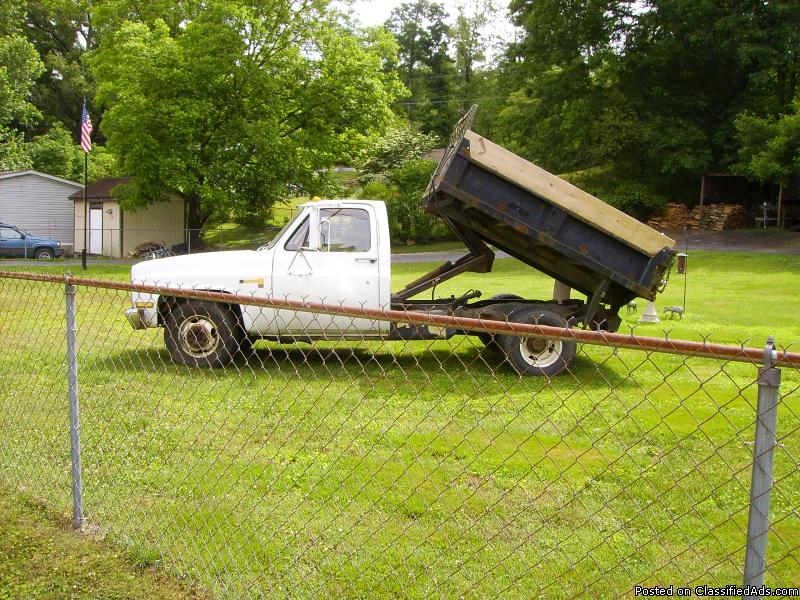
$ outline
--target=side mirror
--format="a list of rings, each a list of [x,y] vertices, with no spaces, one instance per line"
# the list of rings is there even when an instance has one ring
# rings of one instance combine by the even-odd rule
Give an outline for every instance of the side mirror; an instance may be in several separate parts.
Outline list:
[[[320,249],[324,251],[330,251],[330,219],[322,219],[320,223]]]

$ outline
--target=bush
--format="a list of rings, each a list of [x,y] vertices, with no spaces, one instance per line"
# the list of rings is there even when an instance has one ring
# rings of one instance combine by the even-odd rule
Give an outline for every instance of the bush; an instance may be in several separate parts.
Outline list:
[[[422,211],[422,196],[438,163],[425,160],[411,160],[387,174],[387,181],[373,180],[363,186],[360,196],[366,198],[384,200],[387,206],[390,232],[393,242],[398,243],[414,242],[423,244],[445,237],[448,233],[447,226],[438,218]]]
[[[436,136],[421,133],[410,126],[404,126],[389,129],[384,136],[371,141],[365,148],[361,158],[358,162],[359,179],[365,184],[373,179],[386,180],[390,177],[393,171],[400,168],[408,162],[417,160],[425,153],[435,148],[437,144]]]
[[[644,220],[664,209],[668,199],[660,194],[648,183],[624,178],[606,167],[594,167],[587,169],[559,175],[565,180],[638,219]]]
[[[643,221],[665,209],[667,201],[665,197],[653,192],[647,185],[637,182],[623,181],[618,184],[615,189],[604,194],[604,199],[610,204],[636,218]]]

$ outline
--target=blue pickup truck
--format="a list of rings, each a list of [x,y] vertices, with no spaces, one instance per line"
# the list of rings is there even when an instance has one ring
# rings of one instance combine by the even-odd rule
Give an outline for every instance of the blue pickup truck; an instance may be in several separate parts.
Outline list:
[[[0,256],[18,258],[33,258],[45,260],[62,257],[65,253],[59,241],[28,235],[11,225],[0,223]]]

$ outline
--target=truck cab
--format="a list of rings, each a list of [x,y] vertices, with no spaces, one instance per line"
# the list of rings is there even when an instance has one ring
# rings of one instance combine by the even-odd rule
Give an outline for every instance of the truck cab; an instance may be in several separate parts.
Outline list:
[[[257,250],[204,253],[146,261],[133,266],[131,276],[133,283],[228,293],[333,306],[356,306],[372,309],[388,309],[390,305],[390,244],[386,208],[383,202],[368,200],[326,200],[302,204],[299,212],[272,241]],[[225,314],[209,315],[214,303],[174,298],[149,293],[134,293],[126,316],[135,329],[163,326],[172,358],[182,363],[205,362],[222,350],[221,360],[227,353],[214,338],[220,330],[232,335],[222,345],[243,346],[252,338],[285,339],[334,337],[341,339],[385,336],[389,323],[365,319],[244,305],[224,308]]]

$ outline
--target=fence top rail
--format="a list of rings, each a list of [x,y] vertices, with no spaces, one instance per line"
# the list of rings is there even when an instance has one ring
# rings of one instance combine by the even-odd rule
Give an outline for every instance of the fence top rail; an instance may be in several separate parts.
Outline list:
[[[0,279],[35,281],[169,296],[292,310],[420,325],[429,325],[467,331],[544,336],[557,339],[572,340],[587,344],[698,357],[711,358],[762,365],[766,357],[764,348],[685,340],[655,337],[587,330],[569,329],[540,325],[453,316],[423,312],[368,308],[292,300],[179,287],[161,283],[139,284],[100,279],[76,277],[69,274],[55,275],[17,271],[0,270]],[[773,365],[800,369],[800,353],[773,349],[770,357]]]

